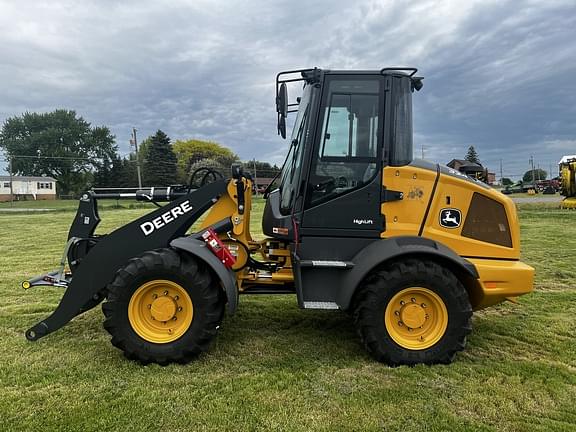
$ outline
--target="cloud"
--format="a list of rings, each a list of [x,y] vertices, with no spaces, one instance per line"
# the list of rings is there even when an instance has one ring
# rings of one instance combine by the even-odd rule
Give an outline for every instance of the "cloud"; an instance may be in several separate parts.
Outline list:
[[[29,111],[48,111],[57,108],[72,108],[94,124],[110,126],[123,153],[129,152],[128,140],[132,126],[137,127],[142,138],[161,128],[174,140],[194,136],[227,144],[244,159],[259,158],[281,164],[288,145],[276,135],[273,80],[277,71],[311,66],[366,69],[405,65],[418,67],[426,78],[424,89],[414,96],[416,155],[424,144],[425,155],[442,163],[464,155],[468,145],[475,145],[483,162],[497,170],[502,158],[507,175],[525,171],[530,153],[543,164],[559,160],[570,148],[576,136],[576,81],[572,78],[576,70],[576,45],[573,40],[576,17],[574,1],[370,1],[346,2],[341,0],[256,2],[252,1],[70,1],[54,0],[50,2],[0,2],[0,81],[3,89],[0,104],[0,120]]]

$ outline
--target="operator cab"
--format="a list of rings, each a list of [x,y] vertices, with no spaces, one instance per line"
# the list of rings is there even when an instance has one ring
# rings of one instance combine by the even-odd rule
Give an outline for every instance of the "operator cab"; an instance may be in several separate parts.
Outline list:
[[[286,118],[288,113],[297,112],[289,142],[290,148],[280,175],[279,188],[268,195],[263,220],[263,231],[266,235],[280,239],[297,240],[299,236],[326,236],[378,238],[386,226],[380,208],[382,202],[394,198],[382,186],[382,168],[387,165],[399,166],[412,162],[412,92],[421,88],[423,78],[414,76],[417,70],[412,68],[386,68],[379,71],[336,71],[315,69],[280,72],[276,79],[278,126],[278,134],[286,138]],[[291,103],[288,99],[288,86],[303,82],[302,94]]]

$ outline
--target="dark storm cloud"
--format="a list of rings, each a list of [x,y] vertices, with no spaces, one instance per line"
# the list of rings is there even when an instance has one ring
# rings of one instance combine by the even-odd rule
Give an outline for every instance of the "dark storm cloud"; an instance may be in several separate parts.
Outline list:
[[[289,1],[267,2],[158,1],[122,2],[0,2],[0,86],[0,120],[27,111],[46,111],[61,107],[74,109],[92,123],[108,125],[116,135],[121,152],[127,153],[130,128],[136,125],[142,138],[161,128],[174,139],[193,137],[215,140],[230,147],[245,159],[258,158],[280,163],[287,144],[275,135],[273,80],[279,70],[311,66],[334,68],[378,68],[388,65],[417,65],[425,77],[425,88],[415,96],[415,143],[418,155],[423,145],[426,157],[441,162],[463,156],[468,145],[475,145],[482,160],[495,170],[503,158],[505,174],[521,174],[527,167],[527,159],[532,153],[545,169],[564,154],[576,153],[575,97],[576,45],[572,39],[576,25],[576,6],[573,1],[561,2],[441,2],[423,1],[347,2],[334,0],[310,2]]]

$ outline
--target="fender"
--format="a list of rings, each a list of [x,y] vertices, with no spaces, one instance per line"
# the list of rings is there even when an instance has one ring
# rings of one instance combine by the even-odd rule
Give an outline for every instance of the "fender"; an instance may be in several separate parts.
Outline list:
[[[387,261],[406,255],[413,255],[438,257],[474,279],[478,279],[478,274],[474,265],[444,245],[428,238],[407,236],[400,236],[373,242],[353,257],[354,267],[344,275],[344,281],[337,297],[336,302],[340,308],[345,310],[349,308],[353,296],[358,286],[373,268]]]
[[[205,262],[216,274],[219,278],[222,284],[228,300],[228,310],[230,314],[234,314],[237,308],[238,302],[238,292],[234,272],[225,267],[219,259],[208,249],[203,241],[188,236],[175,239],[170,242],[170,246],[176,249],[184,251],[191,254]]]

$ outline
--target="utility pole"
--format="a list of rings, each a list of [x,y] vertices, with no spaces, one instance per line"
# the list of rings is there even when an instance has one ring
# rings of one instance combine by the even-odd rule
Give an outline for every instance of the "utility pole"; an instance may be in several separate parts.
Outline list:
[[[421,158],[424,159],[424,144],[422,144],[421,149]]]
[[[13,207],[14,196],[13,193],[13,157],[11,154],[9,157],[9,168],[10,188],[10,193],[11,207]]]
[[[140,165],[140,160],[138,152],[138,148],[137,137],[136,132],[138,131],[133,126],[132,131],[132,135],[131,144],[133,144],[135,148],[136,161],[138,184],[139,189],[142,189],[141,168]]]
[[[503,186],[504,186],[503,183],[503,166],[502,159],[500,159],[500,175],[501,173],[500,180],[500,185]]]
[[[258,184],[257,177],[256,162],[254,157],[253,161],[254,177],[255,193],[256,191],[255,195],[258,196]]]
[[[532,175],[532,186],[535,187],[535,177],[534,162],[533,155],[532,157],[531,155],[530,160]]]

